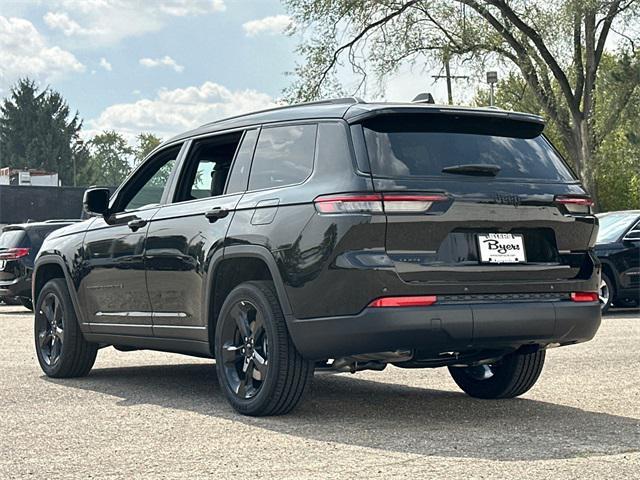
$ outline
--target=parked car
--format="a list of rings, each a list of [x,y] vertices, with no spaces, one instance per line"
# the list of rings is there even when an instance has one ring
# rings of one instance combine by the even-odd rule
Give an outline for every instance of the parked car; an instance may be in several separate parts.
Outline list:
[[[36,222],[4,226],[0,231],[0,299],[8,304],[21,304],[29,309],[33,310],[31,294],[31,278],[34,266],[34,261],[45,237],[53,231],[75,222],[71,220],[51,220],[42,222]]]
[[[604,313],[612,306],[631,307],[638,305],[640,298],[640,210],[623,211],[609,212],[597,215],[600,225],[595,247],[595,252],[602,264],[602,272],[600,290],[600,302]]]
[[[59,230],[46,239],[37,261],[33,287],[36,309],[36,350],[41,369],[51,378],[88,375],[99,347],[111,345],[120,350],[153,349],[215,358],[221,389],[236,411],[250,415],[283,414],[293,409],[309,385],[315,367],[338,371],[381,370],[389,364],[410,368],[447,367],[457,384],[469,395],[482,398],[511,398],[527,392],[540,376],[547,348],[588,341],[600,326],[599,267],[592,251],[598,229],[588,194],[543,134],[543,119],[533,115],[501,111],[416,104],[365,103],[352,98],[278,108],[219,121],[178,136],[158,147],[110,197],[108,189],[89,189],[84,196],[85,209],[100,216]]]

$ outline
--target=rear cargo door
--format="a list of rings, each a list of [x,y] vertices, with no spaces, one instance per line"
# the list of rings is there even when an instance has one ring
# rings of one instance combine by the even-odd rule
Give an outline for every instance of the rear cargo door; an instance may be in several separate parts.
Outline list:
[[[363,131],[375,189],[383,194],[387,222],[386,249],[400,276],[407,282],[474,282],[549,280],[576,278],[584,264],[586,251],[593,242],[595,220],[589,213],[590,200],[560,156],[541,134],[542,124],[504,117],[422,113],[378,116],[362,122]]]

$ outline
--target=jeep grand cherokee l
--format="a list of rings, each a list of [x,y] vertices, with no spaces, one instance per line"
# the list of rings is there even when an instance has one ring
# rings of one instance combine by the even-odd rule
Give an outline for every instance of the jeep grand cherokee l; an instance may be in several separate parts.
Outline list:
[[[355,99],[340,99],[257,112],[208,124],[163,143],[138,167],[113,195],[101,188],[86,191],[85,209],[99,216],[56,232],[46,240],[37,261],[32,293],[36,299],[35,338],[38,361],[46,374],[55,378],[88,375],[100,347],[113,346],[119,350],[152,349],[214,358],[222,391],[236,410],[249,415],[284,414],[297,405],[317,368],[350,371],[384,368],[388,364],[407,368],[448,367],[455,382],[469,395],[484,398],[512,398],[529,390],[539,377],[548,348],[588,341],[600,325],[599,266],[591,251],[598,231],[589,196],[543,134],[543,122],[538,116],[487,109],[468,109],[419,104],[364,103]]]

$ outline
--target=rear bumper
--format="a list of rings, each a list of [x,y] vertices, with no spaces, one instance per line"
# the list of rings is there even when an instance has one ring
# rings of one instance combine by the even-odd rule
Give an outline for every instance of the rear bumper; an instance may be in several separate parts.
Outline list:
[[[600,306],[597,302],[581,303],[566,301],[539,302],[481,303],[469,305],[455,304],[413,308],[367,308],[358,315],[309,319],[290,319],[288,325],[294,343],[302,355],[309,359],[323,359],[358,354],[404,349],[418,349],[435,353],[484,349],[517,348],[523,345],[534,344],[544,345],[552,343],[571,344],[590,340],[598,330],[601,320]]]
[[[31,297],[31,283],[30,279],[24,278],[19,278],[9,281],[0,281],[0,297]]]

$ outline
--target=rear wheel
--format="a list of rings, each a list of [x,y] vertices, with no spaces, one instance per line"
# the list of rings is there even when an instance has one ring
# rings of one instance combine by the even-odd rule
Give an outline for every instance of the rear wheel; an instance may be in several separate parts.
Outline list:
[[[450,374],[455,382],[464,392],[473,397],[487,399],[510,398],[516,397],[525,393],[535,384],[543,368],[545,357],[545,350],[529,354],[509,354],[494,364],[469,367],[449,367]]]
[[[614,296],[614,288],[613,284],[608,276],[603,272],[601,276],[601,281],[598,294],[602,313],[606,313],[611,307]]]
[[[272,282],[245,282],[235,288],[225,300],[218,319],[215,338],[216,369],[220,385],[229,402],[239,413],[255,416],[277,415],[288,413],[297,405],[312,378],[313,364],[305,359],[298,353],[289,336],[285,321]]]
[[[37,357],[40,365],[45,374],[50,377],[59,378],[79,377],[87,375],[91,369],[95,361],[98,345],[85,340],[80,330],[73,306],[64,280],[58,278],[50,280],[46,283],[39,294],[35,312],[35,342]]]

